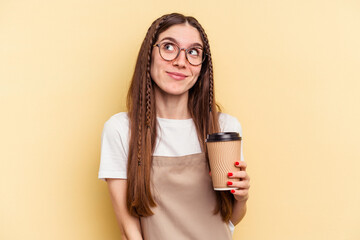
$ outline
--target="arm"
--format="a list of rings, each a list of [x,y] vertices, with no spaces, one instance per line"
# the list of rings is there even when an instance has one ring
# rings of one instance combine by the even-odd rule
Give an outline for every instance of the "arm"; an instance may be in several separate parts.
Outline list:
[[[233,212],[231,218],[231,222],[232,222],[234,226],[238,224],[244,217],[246,213],[247,208],[246,204],[246,200],[244,201],[239,201],[235,200],[233,207]]]
[[[127,179],[107,179],[108,187],[110,194],[112,203],[116,216],[118,224],[122,233],[122,240],[143,240],[141,230],[140,223],[139,219],[135,217],[130,215],[126,206],[126,197]]]

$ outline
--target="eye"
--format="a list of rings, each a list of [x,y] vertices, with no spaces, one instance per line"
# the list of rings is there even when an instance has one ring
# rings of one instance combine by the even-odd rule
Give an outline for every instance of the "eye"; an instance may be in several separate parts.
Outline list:
[[[200,56],[201,52],[201,50],[196,48],[192,48],[188,50],[188,54],[191,56],[195,57]]]
[[[162,44],[162,46],[163,50],[171,52],[175,51],[175,48],[174,44],[170,43],[166,43]]]

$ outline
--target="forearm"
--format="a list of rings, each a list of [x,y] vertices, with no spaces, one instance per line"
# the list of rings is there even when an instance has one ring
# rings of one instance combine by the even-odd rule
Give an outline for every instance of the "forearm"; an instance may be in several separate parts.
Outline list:
[[[231,221],[234,225],[234,226],[238,224],[244,217],[246,213],[247,209],[247,205],[246,204],[247,200],[241,201],[239,201],[235,200],[233,207],[232,215],[231,217]]]
[[[118,225],[121,231],[122,235],[122,240],[143,240],[141,232],[140,221],[139,219],[132,216],[127,216],[125,220],[123,216],[124,215],[121,215],[119,211],[115,210],[115,212],[117,219]]]
[[[127,184],[126,180],[118,179],[108,179],[107,181],[114,211],[117,219],[118,225],[122,233],[122,240],[143,240],[142,235],[141,227],[139,218],[132,216],[127,209],[126,204],[126,188]]]

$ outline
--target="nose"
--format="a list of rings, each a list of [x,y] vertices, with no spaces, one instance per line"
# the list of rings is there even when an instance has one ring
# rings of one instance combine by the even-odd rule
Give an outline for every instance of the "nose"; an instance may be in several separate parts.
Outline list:
[[[187,59],[186,58],[186,50],[184,49],[180,49],[179,56],[178,54],[177,58],[174,59],[173,64],[174,65],[176,65],[180,67],[184,67],[186,64]]]

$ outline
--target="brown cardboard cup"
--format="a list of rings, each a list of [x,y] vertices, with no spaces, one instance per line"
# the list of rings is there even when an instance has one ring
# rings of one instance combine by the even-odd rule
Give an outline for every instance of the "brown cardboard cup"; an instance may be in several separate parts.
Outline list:
[[[232,187],[227,185],[227,181],[236,182],[240,181],[240,179],[228,179],[228,172],[234,172],[239,171],[239,168],[234,166],[236,161],[240,161],[241,151],[241,138],[237,132],[221,132],[207,135],[206,143],[208,151],[211,173],[214,190],[221,191],[226,190],[237,189],[236,187]]]

